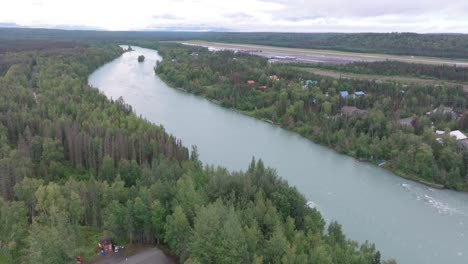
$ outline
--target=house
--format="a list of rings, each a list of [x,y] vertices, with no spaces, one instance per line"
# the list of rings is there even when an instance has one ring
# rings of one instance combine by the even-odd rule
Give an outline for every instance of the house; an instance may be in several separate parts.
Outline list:
[[[449,136],[453,137],[454,138],[458,141],[462,141],[461,142],[468,140],[468,136],[467,136],[459,130],[456,130],[449,132]],[[441,130],[437,130],[434,132],[438,135],[442,135],[446,134],[445,131]]]
[[[197,52],[193,52],[189,55],[191,56],[195,56],[195,57],[199,55]]]
[[[265,90],[269,88],[265,85],[261,86],[259,86],[258,89],[263,90]]]
[[[413,126],[413,121],[416,119],[413,117],[409,117],[407,118],[403,118],[399,120],[400,125],[405,126]]]
[[[347,98],[349,95],[348,91],[342,91],[341,90],[340,95],[342,98]]]
[[[448,134],[452,137],[456,138],[456,140],[460,141],[468,139],[468,137],[463,133],[459,130],[454,130],[456,131],[452,131]]]
[[[341,108],[341,111],[342,115],[349,116],[356,115],[360,115],[366,113],[366,110],[358,109],[357,107],[351,106],[345,106]]]
[[[275,80],[279,80],[279,77],[276,75],[272,75],[268,77],[270,78],[269,79],[277,81]]]
[[[355,94],[354,95],[359,97],[360,96],[364,96],[365,94],[365,92],[361,91],[357,91],[353,93]]]
[[[425,114],[429,115],[437,113],[441,113],[446,115],[450,115],[452,118],[456,118],[458,117],[458,113],[454,111],[452,107],[442,107],[440,108],[436,108],[431,111],[430,111]]]
[[[247,83],[248,85],[252,85],[256,83],[255,82],[254,80],[248,80]]]

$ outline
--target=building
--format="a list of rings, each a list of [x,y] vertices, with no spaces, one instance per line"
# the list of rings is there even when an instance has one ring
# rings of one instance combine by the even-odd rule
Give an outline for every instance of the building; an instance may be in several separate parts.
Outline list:
[[[399,120],[400,125],[405,126],[413,126],[413,121],[416,119],[413,117],[407,117],[409,118],[404,118]]]
[[[340,94],[341,98],[347,98],[349,95],[348,91],[341,91]]]
[[[456,140],[460,141],[468,139],[468,137],[463,133],[459,130],[454,130],[449,133],[450,136],[456,138]]]
[[[367,110],[358,109],[357,107],[351,106],[345,106],[341,108],[341,111],[342,115],[348,116],[357,115],[361,115],[367,112],[365,111]]]
[[[268,79],[275,80],[279,80],[279,77],[276,75],[272,75],[268,77],[270,78]]]
[[[467,136],[459,130],[455,130],[450,132],[449,131],[449,136],[453,137],[454,138],[461,143],[464,147],[468,147],[468,136]],[[434,132],[438,135],[442,135],[446,134],[445,131],[441,130],[437,130]],[[443,143],[443,139],[439,137],[435,139],[440,143]]]
[[[454,111],[452,107],[438,107],[440,108],[436,108],[431,111],[427,112],[427,115],[431,115],[437,113],[441,113],[446,115],[450,115],[453,118],[457,118],[459,116],[457,112]]]
[[[256,83],[255,82],[254,80],[248,80],[247,83],[248,85],[252,85]]]
[[[353,95],[360,97],[360,96],[364,96],[365,94],[365,92],[361,91],[357,91],[353,93],[355,94]]]
[[[265,90],[269,88],[265,85],[261,86],[259,86],[258,89],[263,90]]]

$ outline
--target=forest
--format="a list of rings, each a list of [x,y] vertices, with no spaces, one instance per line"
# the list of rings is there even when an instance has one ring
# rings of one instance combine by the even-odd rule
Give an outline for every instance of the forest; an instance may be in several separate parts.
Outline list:
[[[12,41],[20,39],[37,40],[72,41],[80,41],[84,39],[88,41],[114,41],[118,43],[125,43],[129,40],[171,41],[192,40],[201,40],[221,42],[266,45],[296,48],[327,49],[356,52],[422,56],[468,59],[468,34],[427,34],[405,33],[281,33],[257,32],[253,33],[243,32],[169,32],[133,31],[129,32],[121,31],[96,31],[74,30],[11,28],[0,28],[0,33],[3,37],[3,41]]]
[[[381,260],[381,254],[370,241],[360,244],[346,237],[339,223],[333,221],[327,224],[317,209],[308,207],[304,196],[277,175],[274,169],[266,168],[261,160],[253,158],[244,172],[230,172],[223,168],[201,164],[195,145],[190,151],[175,137],[166,133],[164,129],[136,116],[132,108],[120,98],[114,101],[87,84],[88,75],[101,65],[122,54],[123,50],[115,44],[92,41],[78,45],[74,42],[47,40],[40,40],[36,49],[33,43],[11,50],[4,48],[0,54],[1,73],[0,78],[0,263],[44,263],[53,264],[74,263],[74,257],[79,255],[89,260],[96,255],[98,237],[105,234],[112,238],[117,244],[140,243],[165,247],[183,263],[338,263],[363,264],[396,263],[392,260]],[[193,76],[199,76],[209,71],[196,69]],[[170,71],[171,64],[160,67]]]
[[[468,83],[468,67],[452,65],[440,65],[422,64],[402,62],[398,61],[386,60],[387,61],[365,62],[355,62],[347,64],[297,64],[298,67],[313,67],[332,70],[334,71],[361,74],[393,76],[404,76],[426,78],[451,81],[463,83]]]
[[[165,58],[154,70],[164,80],[173,86],[185,89],[189,92],[217,100],[223,106],[236,109],[244,113],[296,132],[317,143],[334,148],[339,152],[379,165],[405,177],[434,186],[468,191],[468,146],[448,135],[448,132],[456,130],[468,132],[468,97],[462,86],[445,85],[441,86],[415,84],[410,85],[393,82],[368,81],[348,79],[336,79],[315,75],[294,65],[269,63],[266,58],[247,54],[228,51],[211,52],[203,48],[169,44],[164,44],[159,49],[161,55]],[[435,130],[442,131],[445,135],[436,135]],[[337,67],[356,67],[353,65]]]

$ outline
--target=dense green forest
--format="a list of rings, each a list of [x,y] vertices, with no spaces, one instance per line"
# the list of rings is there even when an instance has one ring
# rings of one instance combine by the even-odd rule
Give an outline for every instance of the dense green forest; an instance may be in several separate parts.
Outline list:
[[[468,67],[464,67],[452,65],[440,65],[422,64],[410,63],[388,60],[384,61],[368,62],[355,62],[347,64],[297,64],[298,67],[311,67],[327,69],[342,72],[361,74],[381,75],[390,76],[402,76],[417,77],[452,81],[464,83],[468,82]]]
[[[468,150],[466,145],[447,135],[437,135],[434,130],[450,131],[455,130],[468,131],[468,97],[461,86],[404,85],[399,83],[336,79],[316,75],[287,64],[270,64],[262,57],[228,51],[212,52],[202,48],[170,44],[165,44],[160,47],[160,54],[165,58],[155,69],[161,78],[175,87],[181,87],[190,92],[216,100],[226,107],[235,108],[246,114],[274,123],[298,133],[318,143],[332,147],[340,152],[381,165],[403,176],[423,182],[460,190],[468,190]],[[365,94],[353,95],[360,90]],[[341,92],[347,93],[342,97]]]
[[[273,169],[265,168],[261,160],[253,159],[244,172],[229,172],[224,168],[205,166],[199,161],[195,146],[191,152],[162,128],[137,117],[129,106],[121,99],[112,102],[97,90],[87,85],[87,77],[94,69],[124,52],[118,46],[109,44],[62,42],[41,40],[37,50],[32,43],[11,49],[5,47],[0,54],[1,73],[0,78],[0,263],[44,263],[53,264],[74,263],[73,256],[80,255],[88,259],[96,254],[97,237],[106,233],[118,244],[134,243],[163,244],[179,257],[181,263],[362,263],[394,263],[394,261],[381,261],[379,251],[370,243],[359,244],[345,237],[339,224],[334,221],[327,225],[318,211],[307,206],[305,198],[295,189],[279,178]]]
[[[14,29],[0,28],[0,33],[3,37],[0,43],[0,51],[2,47],[2,42],[15,42],[19,39],[33,39],[39,41],[46,39],[57,41],[80,40],[85,39],[89,41],[110,40],[125,44],[129,39],[169,41],[180,40],[201,40],[236,43],[267,45],[297,48],[328,49],[345,51],[378,53],[457,58],[468,58],[468,34],[427,34],[405,33],[279,33],[257,32],[253,33],[225,32],[152,32],[148,31],[136,32],[63,30],[49,29],[34,29],[20,28]]]

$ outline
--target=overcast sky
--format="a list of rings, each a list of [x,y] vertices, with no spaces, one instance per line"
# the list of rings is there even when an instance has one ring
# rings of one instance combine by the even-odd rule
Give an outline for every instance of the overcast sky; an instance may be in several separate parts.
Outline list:
[[[194,30],[311,32],[451,32],[468,33],[468,0],[269,0],[145,0],[3,0],[0,9],[0,23],[14,23],[21,26],[102,29],[109,30]]]

